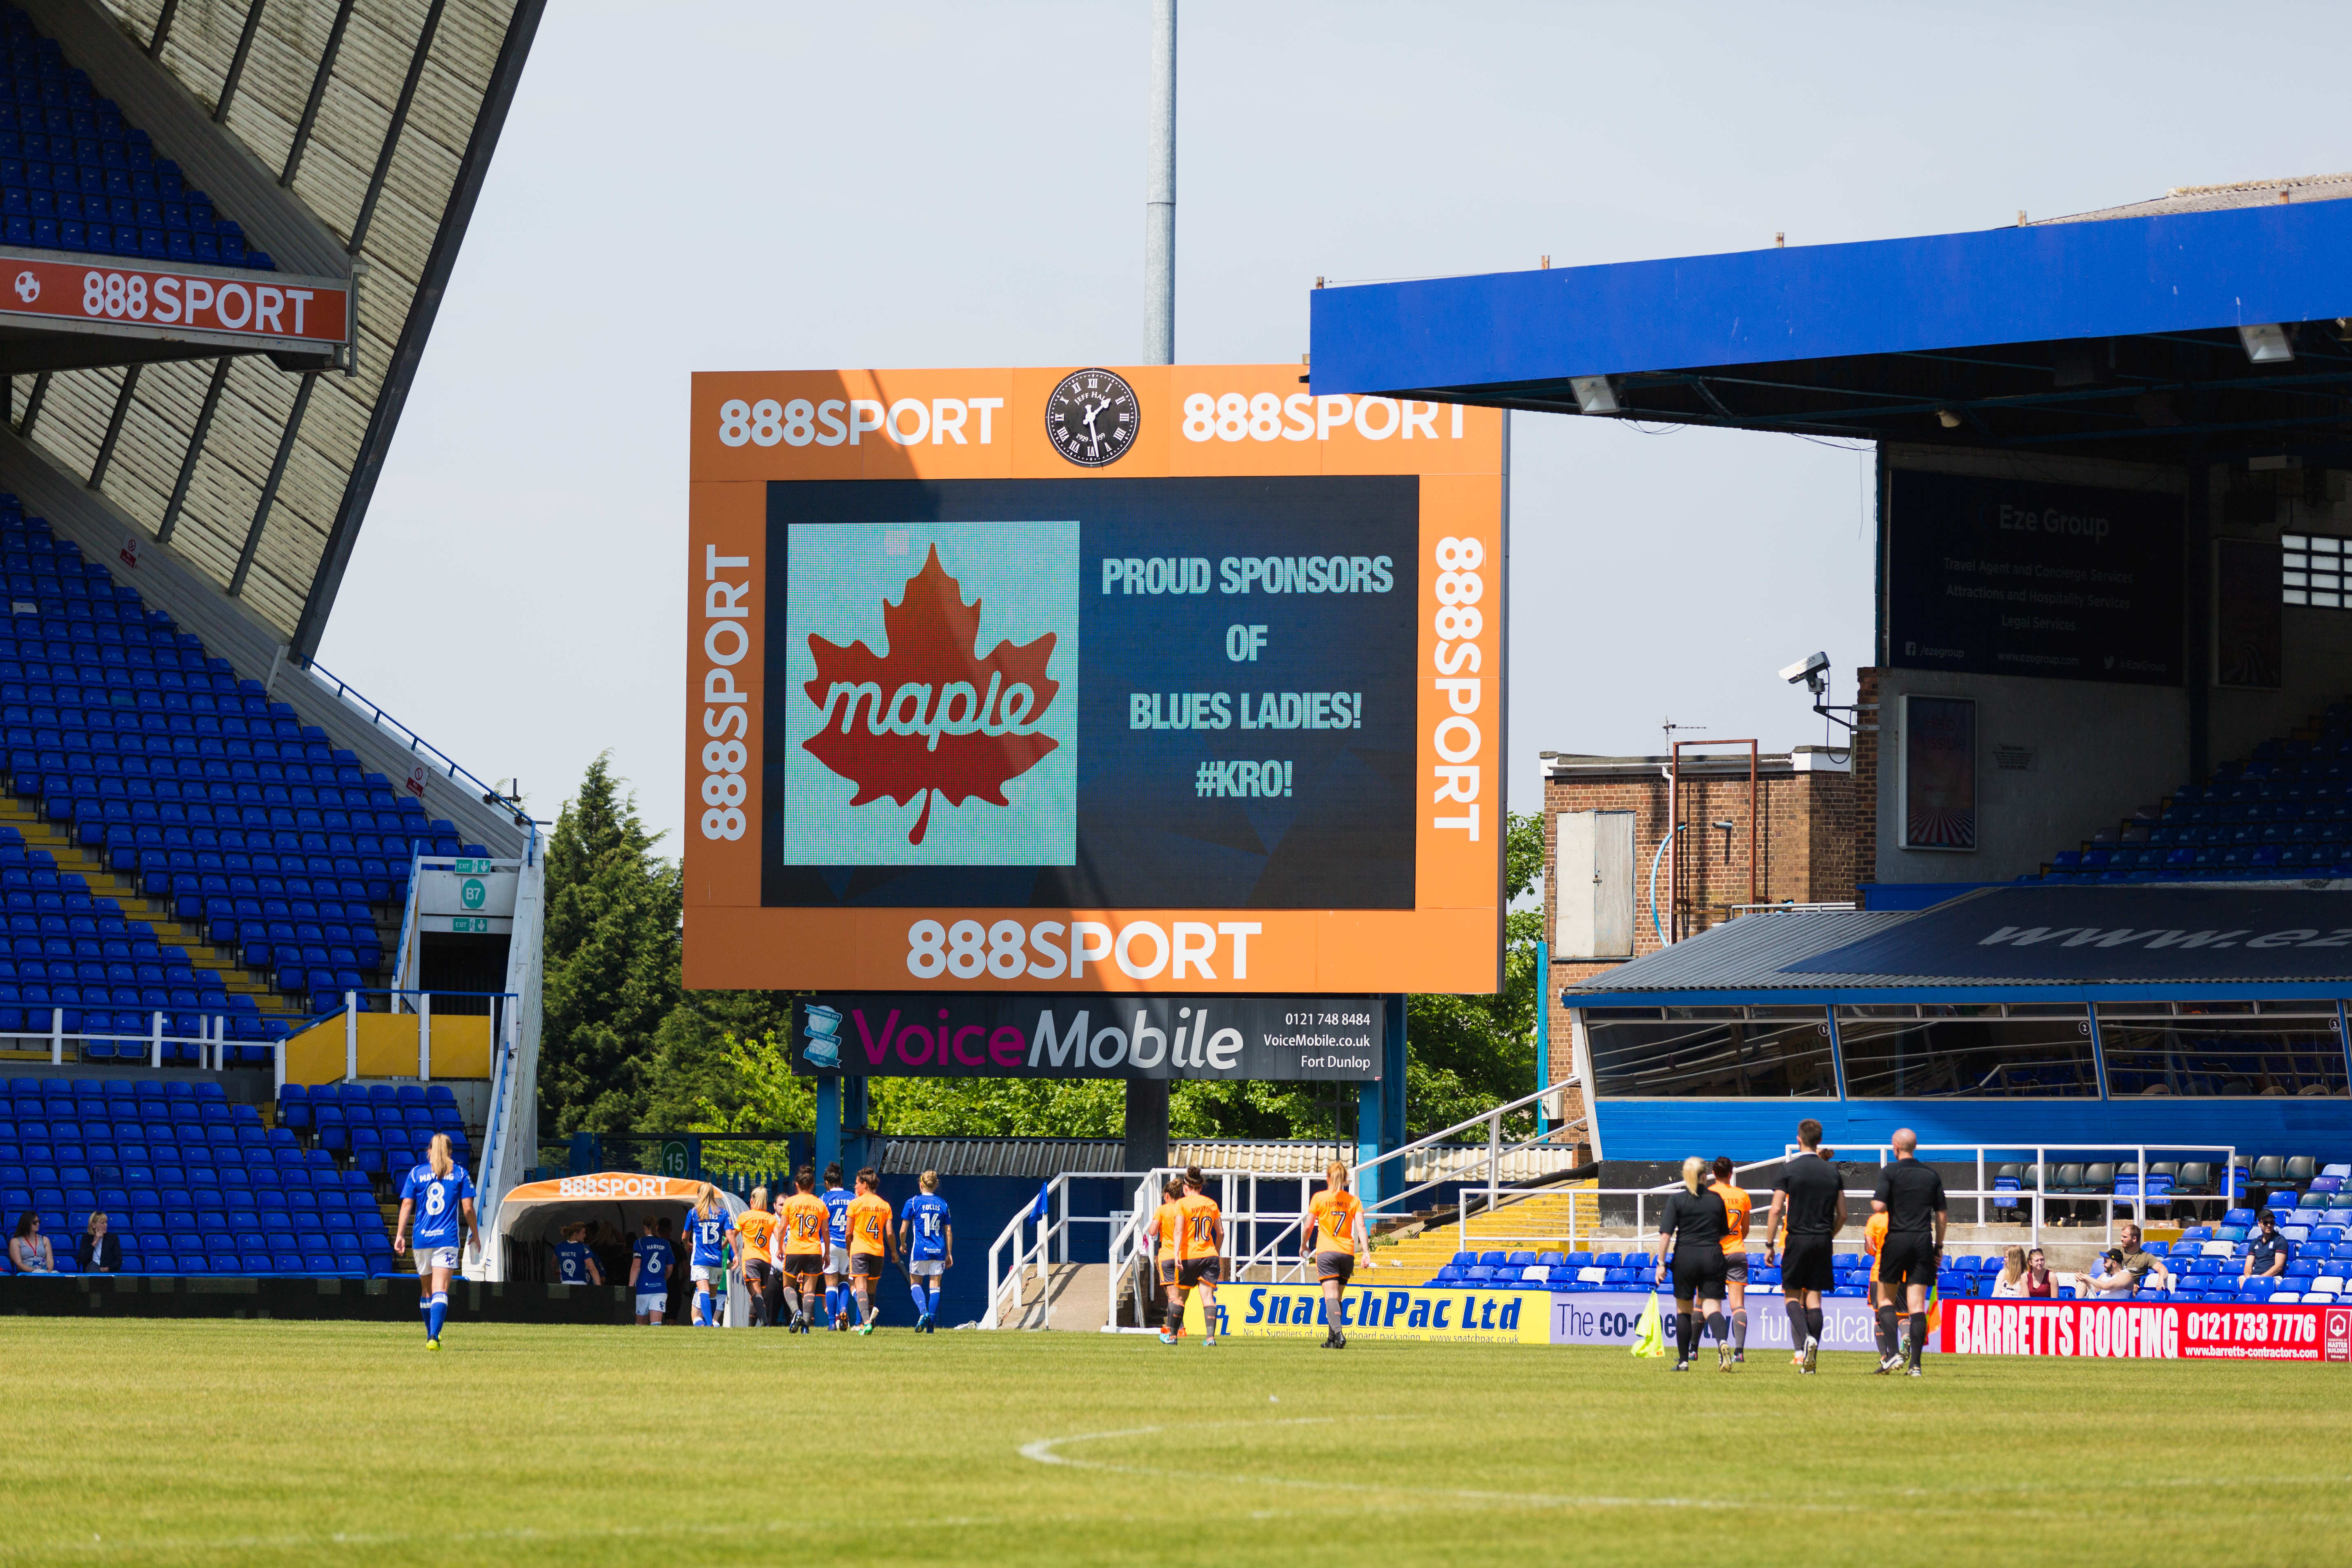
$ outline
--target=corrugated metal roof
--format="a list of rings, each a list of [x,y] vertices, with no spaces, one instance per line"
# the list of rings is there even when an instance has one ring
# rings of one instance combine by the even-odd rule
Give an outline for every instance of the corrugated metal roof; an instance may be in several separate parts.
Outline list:
[[[2102,221],[2258,205],[2352,198],[2352,173],[2246,181],[2213,185],[2173,187],[2163,197],[2039,221],[2053,224]]]
[[[280,223],[267,247],[286,266],[341,259],[342,270],[365,268],[359,291],[357,374],[286,372],[263,356],[229,360],[210,425],[191,447],[219,361],[150,364],[141,372],[100,493],[149,536],[168,532],[169,548],[234,596],[303,658],[314,647],[417,355],[480,177],[465,164],[479,121],[485,132],[475,163],[487,160],[511,82],[543,0],[359,0],[335,41],[336,1],[104,0],[100,9],[143,52],[167,8],[173,15],[158,63],[200,111],[185,123],[208,124],[251,18],[258,17],[221,127],[272,185],[281,178],[325,60],[326,78],[289,191],[311,222]],[[125,372],[107,367],[52,375],[31,439],[52,464],[86,479],[117,404]],[[404,122],[393,123],[429,18],[434,23]],[[355,253],[351,241],[372,187],[377,193]],[[291,420],[305,373],[314,383],[298,425]],[[34,378],[18,376],[13,407],[25,408]],[[282,474],[266,510],[263,491],[282,457]],[[184,500],[170,511],[185,473]]]
[[[1120,1140],[979,1137],[890,1136],[881,1139],[882,1150],[875,1167],[884,1174],[917,1174],[933,1169],[944,1176],[997,1176],[1047,1180],[1065,1173],[1109,1173],[1120,1170],[1123,1145]]]
[[[1570,988],[1570,995],[1596,992],[1643,992],[1831,986],[1876,983],[1865,978],[1817,975],[1790,976],[1780,973],[1785,965],[1847,945],[1907,920],[1914,911],[1790,912],[1759,912],[1730,921]]]

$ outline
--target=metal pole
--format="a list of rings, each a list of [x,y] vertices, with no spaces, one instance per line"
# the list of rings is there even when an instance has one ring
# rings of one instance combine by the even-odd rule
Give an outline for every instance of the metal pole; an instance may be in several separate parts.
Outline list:
[[[418,998],[419,1042],[418,1075],[421,1082],[429,1082],[431,1078],[431,1053],[430,1036],[431,1032],[430,994],[426,994]]]
[[[346,1082],[355,1082],[357,1079],[357,999],[355,992],[346,992]]]
[[[1551,1083],[1549,1071],[1550,985],[1548,941],[1540,939],[1537,944],[1536,969],[1538,983],[1536,1029],[1536,1090],[1540,1092]],[[1538,1137],[1548,1135],[1550,1126],[1545,1103],[1539,1099],[1536,1105],[1536,1127]],[[1572,1217],[1574,1205],[1571,1199],[1570,1210]]]
[[[163,1014],[159,1010],[152,1015],[151,1065],[157,1068],[162,1065],[163,1039]]]
[[[1177,0],[1154,0],[1147,162],[1145,319],[1143,363],[1173,364],[1173,270],[1175,230]]]

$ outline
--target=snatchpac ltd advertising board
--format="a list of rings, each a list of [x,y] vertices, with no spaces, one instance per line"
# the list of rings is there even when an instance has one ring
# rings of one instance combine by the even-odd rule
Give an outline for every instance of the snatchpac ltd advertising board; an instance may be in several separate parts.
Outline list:
[[[1411,400],[1309,395],[1296,366],[1157,367],[707,374],[693,378],[687,731],[686,982],[698,988],[1297,994],[1493,990],[1498,982],[1504,773],[1504,451],[1500,414]]]

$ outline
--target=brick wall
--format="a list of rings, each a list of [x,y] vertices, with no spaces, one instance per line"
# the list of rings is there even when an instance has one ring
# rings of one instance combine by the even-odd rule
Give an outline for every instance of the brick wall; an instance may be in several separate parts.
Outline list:
[[[1660,911],[1654,916],[1650,895],[1652,864],[1667,832],[1668,788],[1662,757],[1548,757],[1546,761],[1544,885],[1548,931],[1554,925],[1557,871],[1556,816],[1563,811],[1625,811],[1634,816],[1634,956],[1643,956],[1660,948],[1659,924],[1686,938],[1734,916],[1730,906],[1751,902],[1829,902],[1852,900],[1858,870],[1871,866],[1875,800],[1860,785],[1863,753],[1856,749],[1851,772],[1832,768],[1815,749],[1760,757],[1752,808],[1747,761],[1684,760],[1675,805],[1684,829],[1680,853],[1659,864],[1656,887]],[[1546,993],[1550,1028],[1550,1074],[1554,1081],[1574,1071],[1570,1016],[1557,1002],[1560,990],[1619,966],[1614,963],[1554,960]],[[1580,1101],[1567,1110],[1571,1121],[1586,1114]],[[1730,822],[1727,859],[1727,835],[1713,824]],[[1755,868],[1752,901],[1749,874],[1751,853]]]

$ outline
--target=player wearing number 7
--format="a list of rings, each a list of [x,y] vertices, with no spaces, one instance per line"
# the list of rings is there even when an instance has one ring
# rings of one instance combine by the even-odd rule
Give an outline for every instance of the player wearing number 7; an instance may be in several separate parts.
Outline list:
[[[395,1254],[407,1249],[413,1218],[415,1222],[415,1257],[428,1351],[437,1351],[446,1315],[449,1276],[457,1266],[461,1236],[468,1255],[477,1252],[479,1243],[475,1210],[475,1189],[466,1171],[454,1163],[450,1140],[446,1134],[435,1134],[428,1144],[426,1162],[412,1167],[403,1182],[394,1244]]]

